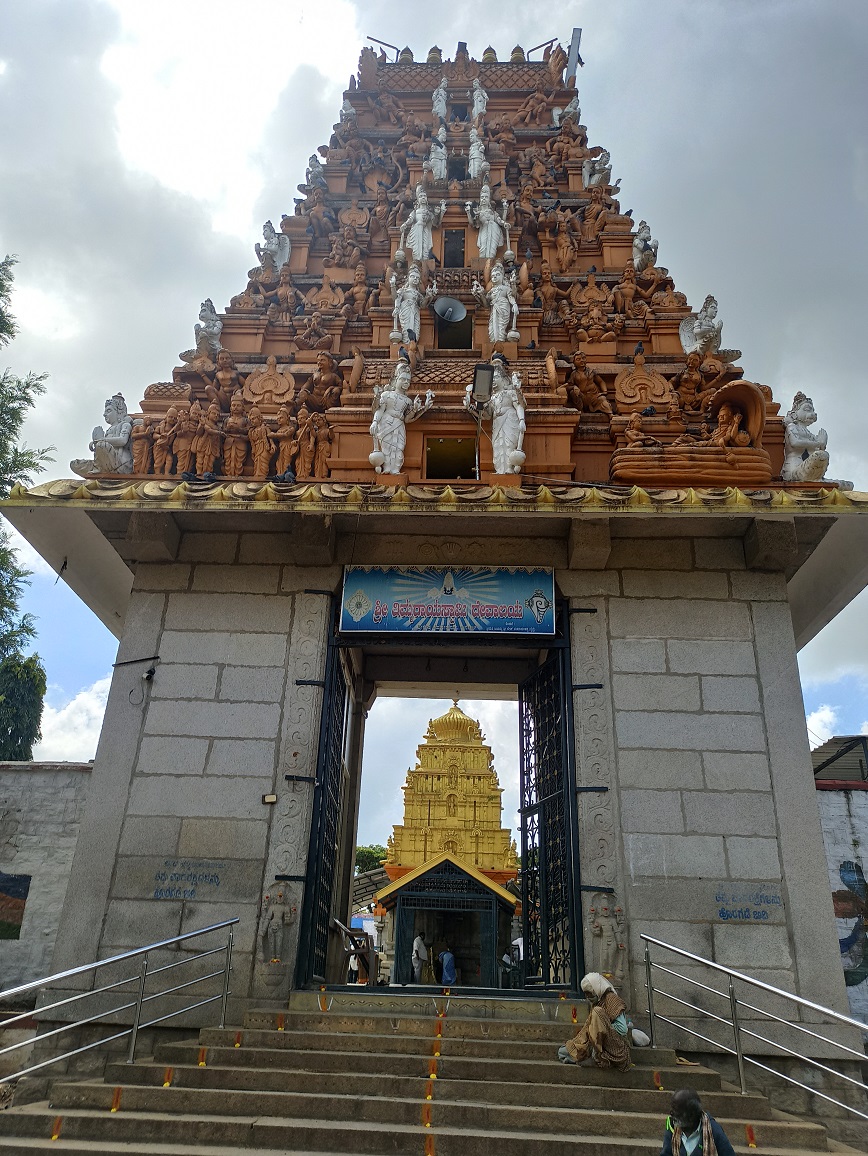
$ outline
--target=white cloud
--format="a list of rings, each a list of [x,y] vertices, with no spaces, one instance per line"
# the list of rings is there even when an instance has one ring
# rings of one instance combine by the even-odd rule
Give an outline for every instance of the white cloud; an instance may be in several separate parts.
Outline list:
[[[838,727],[838,707],[823,704],[808,715],[806,721],[811,749],[815,748],[834,736]]]
[[[108,675],[83,689],[58,709],[45,704],[43,711],[41,741],[34,749],[33,758],[40,761],[87,761],[93,758],[97,746],[112,676]]]

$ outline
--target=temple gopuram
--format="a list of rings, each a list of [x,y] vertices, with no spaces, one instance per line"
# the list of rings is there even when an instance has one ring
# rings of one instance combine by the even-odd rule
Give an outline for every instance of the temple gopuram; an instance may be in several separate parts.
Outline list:
[[[868,499],[834,474],[812,399],[786,383],[758,384],[724,341],[709,260],[707,298],[688,302],[649,223],[623,210],[615,160],[584,122],[571,49],[554,40],[532,60],[523,49],[386,54],[364,47],[329,140],[313,148],[303,181],[276,205],[236,293],[222,311],[206,299],[190,347],[160,383],[120,382],[71,477],[15,489],[1,511],[121,640],[58,937],[56,971],[237,916],[230,1016],[344,982],[346,950],[336,923],[349,921],[366,715],[379,696],[518,700],[520,781],[517,896],[502,887],[515,866],[487,746],[458,706],[433,723],[405,788],[406,822],[396,829],[388,867],[393,895],[421,880],[431,887],[396,925],[395,963],[407,972],[414,916],[451,886],[453,906],[502,891],[480,929],[500,951],[502,910],[520,899],[522,951],[515,984],[535,1000],[575,994],[587,969],[610,973],[632,1009],[644,1008],[643,932],[846,1013],[847,1005],[817,809],[796,655],[868,582]],[[420,792],[438,754],[457,786]],[[473,755],[473,771],[442,753],[460,747]],[[477,987],[498,986],[496,970],[480,966]]]
[[[435,957],[448,944],[455,953],[461,984],[500,987],[501,959],[511,951],[516,895],[504,889],[517,875],[516,846],[509,829],[502,828],[502,791],[495,771],[490,746],[486,745],[478,722],[466,715],[455,701],[445,715],[430,721],[422,744],[417,749],[417,766],[408,772],[404,792],[404,824],[394,826],[384,867],[391,883],[377,894],[378,913],[384,913],[385,949],[381,954],[381,967],[391,961],[393,982],[409,982],[412,941],[421,932]]]

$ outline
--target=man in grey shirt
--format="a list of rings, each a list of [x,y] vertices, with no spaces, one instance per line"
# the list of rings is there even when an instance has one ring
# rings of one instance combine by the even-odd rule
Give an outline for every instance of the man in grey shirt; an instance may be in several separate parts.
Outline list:
[[[425,942],[424,934],[420,932],[416,936],[413,942],[412,957],[413,979],[413,983],[421,983],[424,965],[428,962],[428,951]]]

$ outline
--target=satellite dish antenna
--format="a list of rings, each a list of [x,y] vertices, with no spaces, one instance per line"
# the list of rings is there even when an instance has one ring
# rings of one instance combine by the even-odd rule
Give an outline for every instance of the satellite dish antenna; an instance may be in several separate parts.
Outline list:
[[[433,305],[433,310],[440,320],[448,324],[453,324],[461,321],[467,316],[467,311],[464,305],[458,300],[454,298],[444,296],[437,298]]]

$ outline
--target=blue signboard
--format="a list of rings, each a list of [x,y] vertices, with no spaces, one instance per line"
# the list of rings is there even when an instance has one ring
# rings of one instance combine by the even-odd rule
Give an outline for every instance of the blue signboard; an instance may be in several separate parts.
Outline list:
[[[472,567],[351,567],[345,568],[340,627],[341,632],[388,633],[396,632],[554,634],[554,574],[550,569]]]

